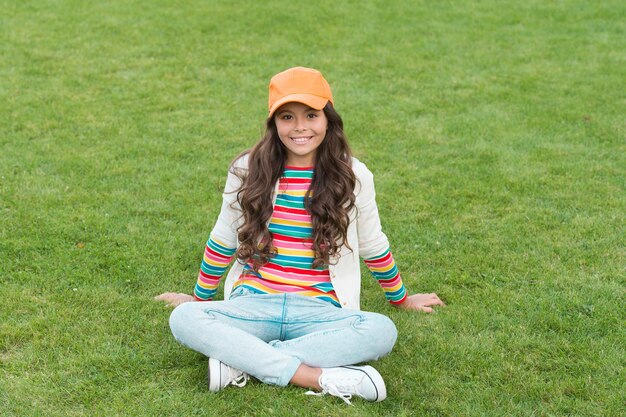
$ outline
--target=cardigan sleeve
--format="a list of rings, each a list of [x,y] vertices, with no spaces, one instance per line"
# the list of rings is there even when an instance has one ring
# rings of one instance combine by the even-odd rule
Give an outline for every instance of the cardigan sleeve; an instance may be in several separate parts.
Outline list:
[[[220,281],[224,273],[234,257],[237,245],[237,229],[240,216],[240,211],[237,200],[237,192],[242,184],[236,170],[245,169],[245,161],[240,158],[230,167],[222,198],[222,206],[214,227],[206,244],[204,254],[194,289],[194,297],[201,302],[213,299]]]
[[[237,200],[237,192],[241,185],[241,179],[235,174],[236,170],[241,170],[242,168],[237,166],[237,161],[229,170],[227,179],[222,198],[222,206],[216,222],[211,234],[214,238],[222,243],[225,247],[233,248],[237,246],[237,230],[241,212]]]
[[[357,208],[357,229],[359,241],[359,255],[363,258],[366,265],[383,290],[388,301],[393,304],[399,304],[405,301],[407,292],[390,249],[388,238],[383,232],[375,198],[375,189],[373,175],[362,162],[355,161],[355,172],[357,172],[358,184],[356,204]]]
[[[357,211],[357,228],[359,248],[359,255],[366,259],[378,256],[389,248],[389,242],[387,237],[382,230],[380,219],[375,199],[375,191],[373,175],[361,162],[355,160],[355,173],[357,173],[356,207]]]

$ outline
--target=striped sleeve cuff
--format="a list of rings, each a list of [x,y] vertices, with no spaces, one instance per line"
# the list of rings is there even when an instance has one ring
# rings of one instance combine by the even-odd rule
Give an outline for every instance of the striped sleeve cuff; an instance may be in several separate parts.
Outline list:
[[[407,292],[391,252],[389,248],[379,255],[374,257],[363,259],[366,265],[383,290],[386,298],[390,303],[395,305],[403,303],[407,297]]]
[[[228,267],[234,256],[235,252],[235,248],[228,247],[212,237],[209,237],[205,249],[203,258],[193,294],[198,301],[208,301],[213,299],[222,276]]]

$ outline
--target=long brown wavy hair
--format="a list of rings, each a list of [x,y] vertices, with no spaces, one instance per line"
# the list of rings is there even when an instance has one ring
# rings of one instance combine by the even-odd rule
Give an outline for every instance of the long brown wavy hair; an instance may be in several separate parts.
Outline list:
[[[330,264],[330,258],[336,255],[343,244],[349,248],[347,240],[347,232],[349,221],[349,214],[354,207],[356,178],[351,167],[351,152],[343,130],[343,120],[329,102],[323,109],[328,121],[327,131],[324,139],[316,150],[315,167],[311,185],[305,196],[305,208],[311,213],[313,234],[314,268]],[[273,212],[273,203],[272,198],[276,184],[283,172],[287,156],[286,150],[279,138],[274,118],[270,117],[266,121],[265,133],[261,140],[251,149],[238,156],[236,160],[248,153],[248,170],[230,169],[241,179],[242,184],[237,193],[237,200],[242,211],[243,223],[238,229],[238,239],[240,243],[235,256],[241,261],[246,263],[252,258],[255,271],[269,260],[276,253],[272,243],[272,235],[267,226]]]

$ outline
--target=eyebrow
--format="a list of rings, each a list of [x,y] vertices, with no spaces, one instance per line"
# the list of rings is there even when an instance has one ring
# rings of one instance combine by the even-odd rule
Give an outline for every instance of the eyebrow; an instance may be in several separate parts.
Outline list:
[[[282,110],[277,111],[276,115],[280,115],[284,113],[292,113],[290,110],[284,109]],[[314,111],[321,111],[321,110],[306,106],[308,107],[305,111],[305,112]]]

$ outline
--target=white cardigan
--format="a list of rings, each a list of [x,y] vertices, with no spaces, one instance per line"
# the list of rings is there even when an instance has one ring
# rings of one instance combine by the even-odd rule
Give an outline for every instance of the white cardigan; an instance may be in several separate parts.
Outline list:
[[[360,295],[361,279],[359,257],[368,258],[379,255],[389,248],[389,242],[382,230],[376,203],[373,176],[366,166],[356,158],[352,158],[352,168],[357,180],[355,190],[355,207],[350,214],[350,221],[347,232],[347,240],[352,251],[345,246],[341,247],[337,256],[331,260],[329,267],[330,276],[333,287],[342,307],[360,310]],[[228,247],[238,247],[237,230],[242,222],[240,207],[236,199],[236,191],[240,187],[241,181],[236,175],[231,172],[230,168],[223,196],[222,208],[211,235]],[[242,263],[236,261],[231,268],[226,279],[224,289],[224,299],[228,299],[234,283],[240,277],[243,267]],[[248,155],[236,160],[233,168],[247,170]],[[275,202],[278,187],[277,183],[272,200]]]

